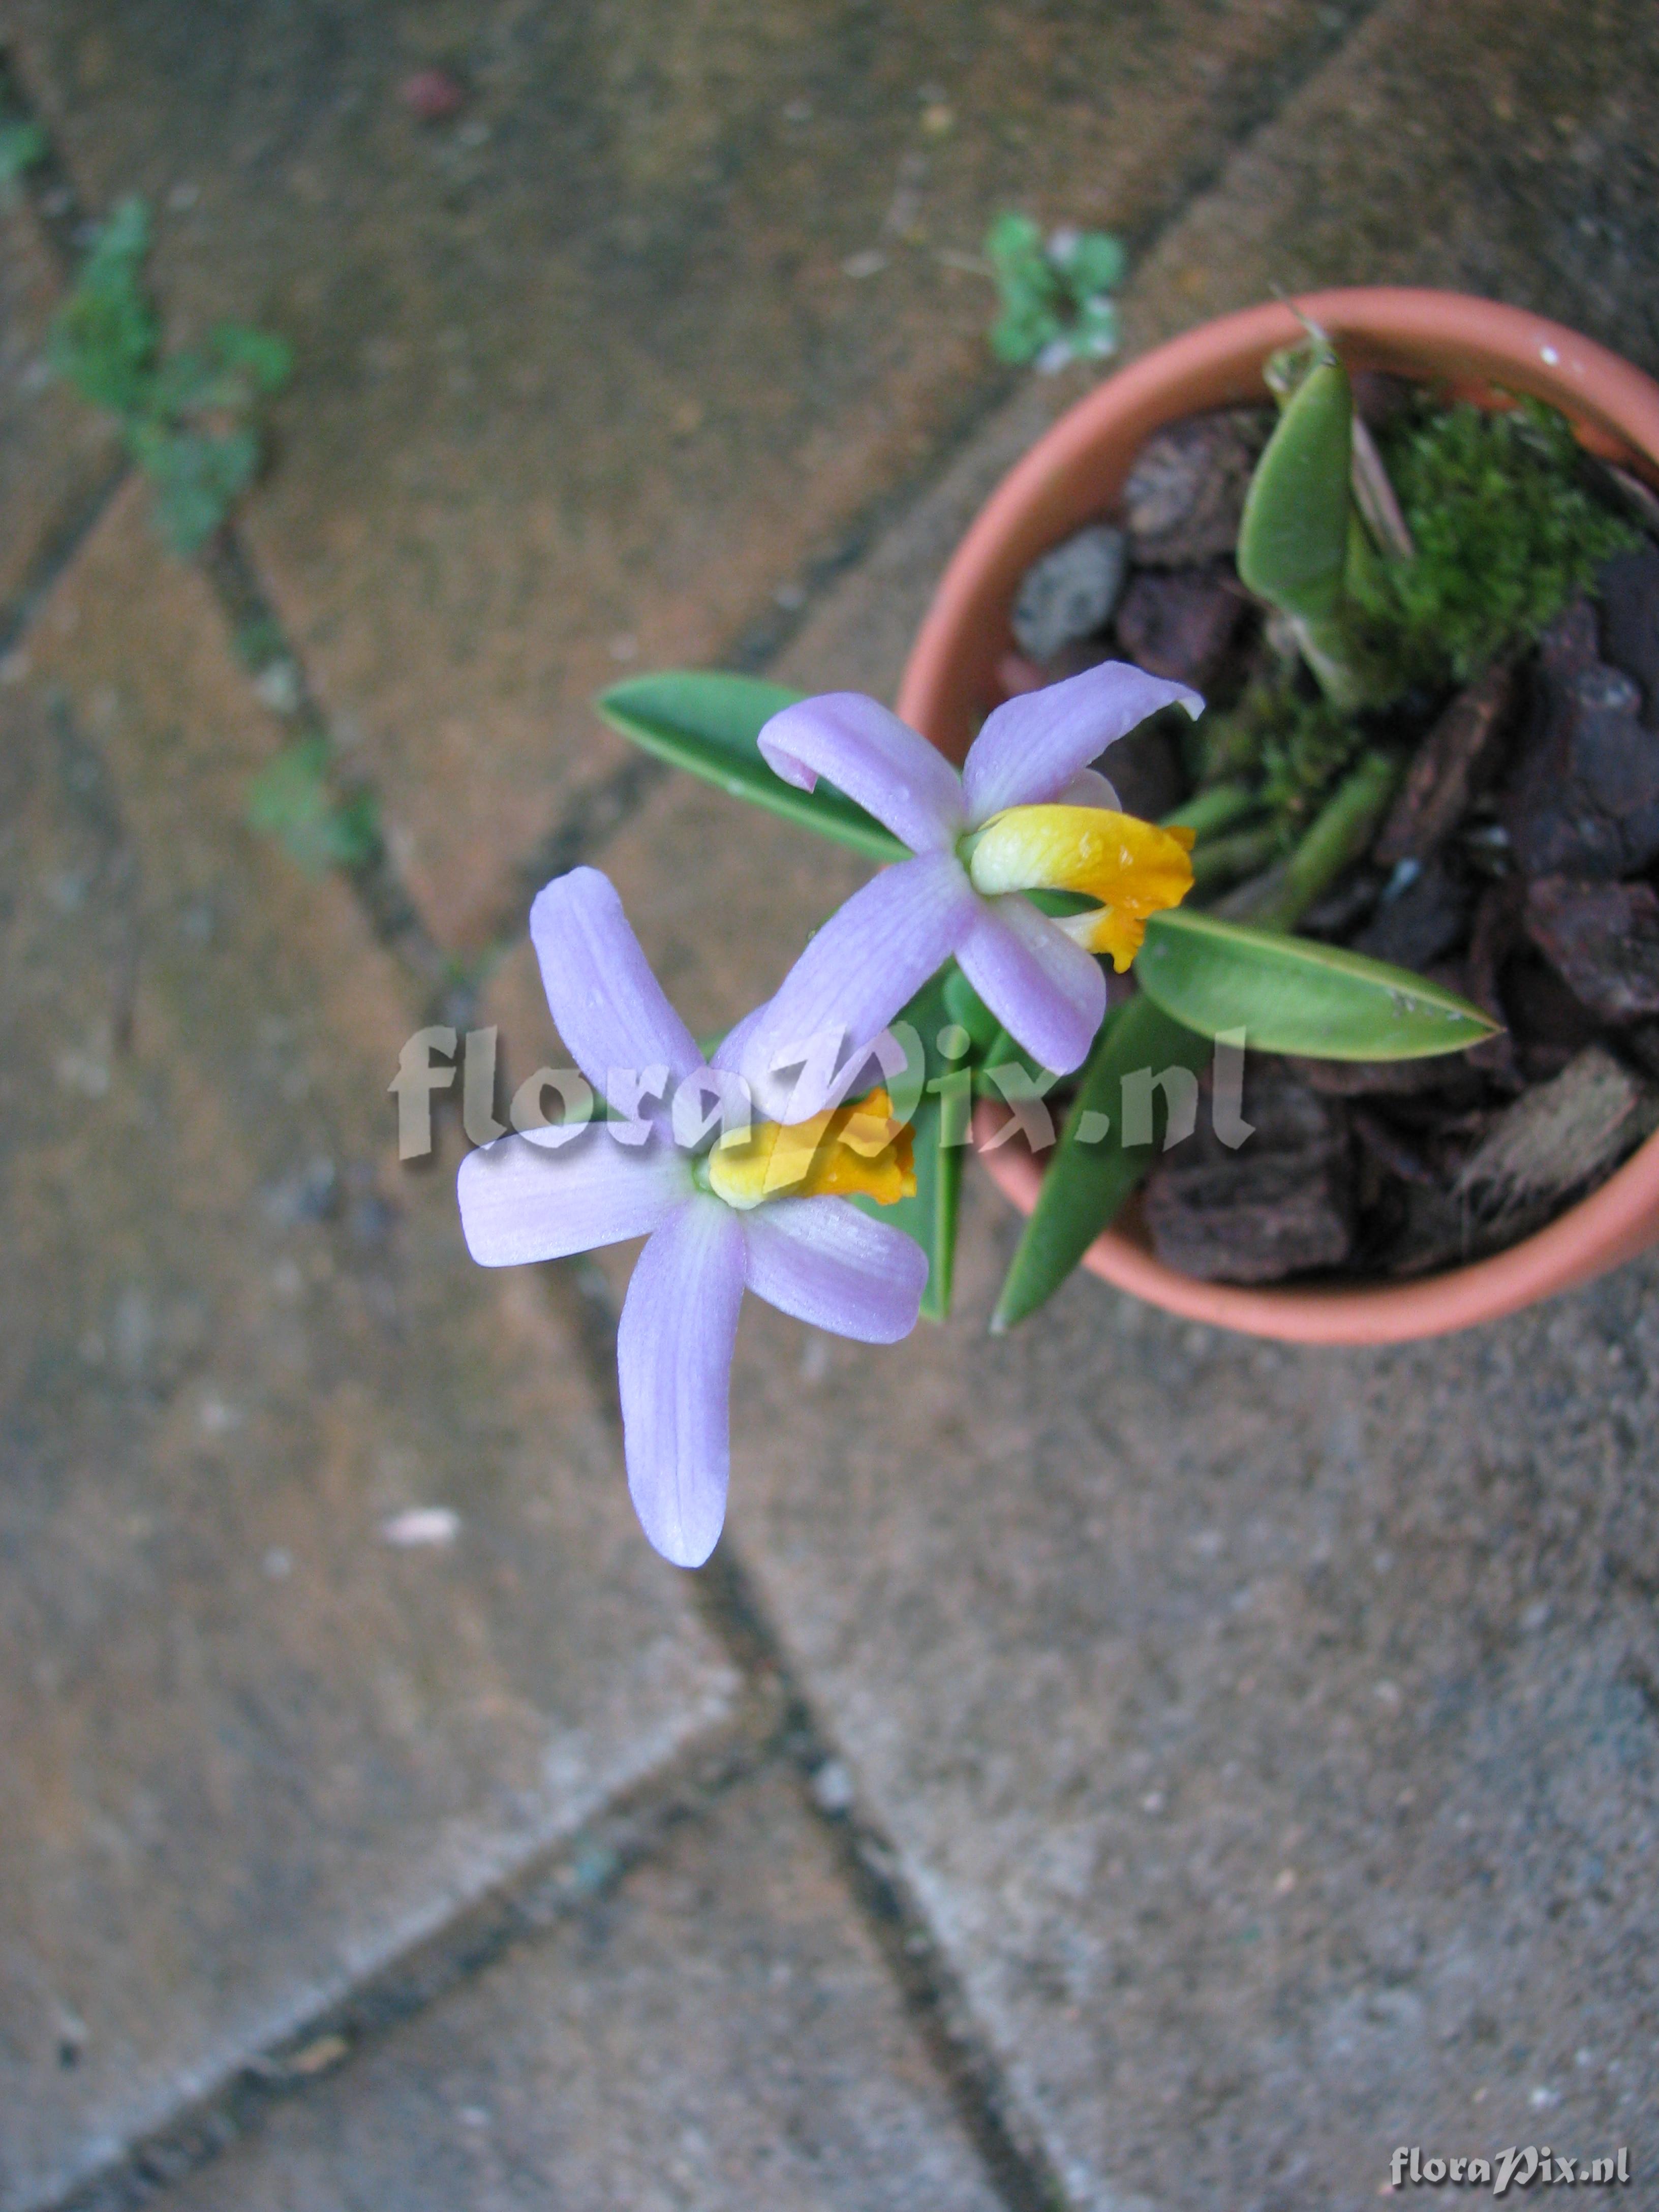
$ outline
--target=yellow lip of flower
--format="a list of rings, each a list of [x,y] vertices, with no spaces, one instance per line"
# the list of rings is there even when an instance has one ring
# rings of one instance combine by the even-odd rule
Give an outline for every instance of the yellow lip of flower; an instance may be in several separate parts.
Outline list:
[[[915,1194],[912,1129],[895,1118],[890,1096],[879,1087],[862,1100],[822,1112],[795,1126],[759,1123],[741,1137],[722,1138],[708,1157],[708,1184],[714,1194],[737,1210],[746,1210],[779,1196],[865,1195],[884,1206]]]
[[[1042,889],[1077,891],[1098,900],[1098,910],[1057,919],[1056,926],[1090,952],[1109,953],[1120,974],[1127,969],[1140,947],[1148,915],[1178,905],[1193,886],[1190,851],[1194,834],[1183,827],[1163,828],[1118,811],[1058,804],[1014,807],[995,816],[974,839],[969,860],[969,876],[978,891],[990,895]]]

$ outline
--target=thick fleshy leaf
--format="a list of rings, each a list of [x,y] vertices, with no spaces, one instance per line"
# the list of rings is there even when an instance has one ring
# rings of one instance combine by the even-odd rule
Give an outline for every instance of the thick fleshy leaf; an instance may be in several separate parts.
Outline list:
[[[724,790],[880,861],[902,858],[908,848],[853,800],[823,785],[809,792],[784,782],[758,751],[758,732],[778,712],[801,699],[798,691],[748,677],[711,672],[669,672],[627,679],[599,696],[594,703],[602,718],[641,748]]]
[[[591,867],[578,867],[545,884],[532,904],[529,923],[548,1002],[561,1037],[595,1091],[605,1096],[611,1069],[643,1070],[665,1063],[676,1081],[703,1064],[698,1046],[661,989],[626,918],[620,897],[606,877]]]
[[[1418,974],[1310,939],[1183,910],[1153,915],[1134,970],[1144,991],[1173,1018],[1204,1036],[1243,1029],[1252,1048],[1333,1060],[1389,1060],[1446,1054],[1478,1044],[1500,1026],[1476,1006]]]
[[[729,1373],[744,1283],[745,1240],[740,1219],[716,1200],[699,1195],[689,1199],[652,1235],[633,1273],[618,1328],[617,1361],[629,1491],[643,1528],[653,1547],[673,1565],[700,1566],[713,1551],[723,1523],[729,1472]]]
[[[848,692],[814,696],[784,708],[760,732],[759,750],[781,778],[795,787],[810,793],[823,776],[890,830],[908,849],[918,853],[947,849],[965,828],[966,816],[959,775],[938,750],[884,706],[863,695]]]
[[[771,1200],[744,1218],[747,1244],[747,1287],[775,1307],[826,1331],[872,1343],[892,1343],[908,1334],[915,1323],[927,1269],[927,1257],[907,1234],[870,1216],[844,1198],[817,1197]]]
[[[658,1138],[639,1146],[618,1144],[605,1124],[592,1124],[556,1149],[528,1135],[511,1134],[468,1154],[458,1172],[458,1194],[464,1235],[471,1258],[485,1266],[517,1265],[566,1256],[653,1231],[691,1191],[689,1161]]]
[[[1174,1022],[1142,994],[1115,1011],[1101,1031],[1060,1137],[1048,1160],[1036,1207],[1023,1231],[993,1318],[993,1330],[1003,1331],[1027,1316],[1049,1297],[1075,1267],[1098,1233],[1109,1225],[1146,1173],[1157,1154],[1152,1146],[1122,1146],[1122,1079],[1139,1071],[1183,1067],[1196,1074],[1209,1062],[1212,1042]]]
[[[915,1194],[881,1211],[881,1221],[913,1242],[925,1259],[926,1277],[919,1309],[921,1317],[938,1322],[949,1318],[952,1301],[954,1264],[965,1141],[943,1145],[944,1103],[938,1093],[923,1096],[912,1119],[912,1157],[915,1183]],[[860,1210],[876,1211],[868,1200],[854,1200]]]
[[[1310,370],[1289,401],[1252,477],[1243,510],[1237,547],[1238,574],[1249,590],[1287,612],[1313,620],[1330,614],[1341,593],[1349,542],[1352,406],[1349,378],[1328,349]]]
[[[965,870],[951,854],[928,854],[884,870],[847,902],[811,940],[744,1043],[739,1066],[769,1116],[792,1123],[807,1119],[830,1101],[830,1077],[851,1051],[863,1053],[922,985],[937,972],[972,927],[982,903],[970,888]],[[809,1047],[815,1056],[798,1079],[787,1056]]]
[[[955,1112],[954,1143],[941,1146],[944,1102],[938,1090],[927,1087],[945,1071],[967,1070],[968,1061],[947,1061],[937,1048],[939,1036],[950,1026],[996,1025],[953,963],[949,964],[905,1005],[893,1026],[894,1037],[902,1040],[908,1059],[905,1072],[888,1085],[896,1110],[905,1114],[910,1124],[915,1192],[884,1207],[861,1197],[852,1200],[863,1212],[912,1239],[926,1256],[928,1273],[920,1306],[921,1317],[940,1322],[949,1317],[962,1173],[972,1096],[963,1097]]]
[[[1055,802],[1078,773],[1119,738],[1164,708],[1179,703],[1195,718],[1202,710],[1203,700],[1188,687],[1154,677],[1128,664],[1108,662],[1062,682],[1006,701],[989,715],[968,753],[962,780],[969,820],[977,826],[1007,806]]]
[[[973,927],[956,949],[959,965],[981,999],[1002,1025],[1048,1068],[1063,1074],[1080,1066],[1088,1053],[1106,1008],[1105,977],[1096,961],[1019,894],[980,900]]]
[[[952,963],[939,977],[939,1011],[934,1020],[935,1030],[943,1020],[959,1026],[967,1032],[975,1060],[1001,1031],[1001,1025],[959,968]],[[916,1015],[907,1011],[907,1016],[920,1030],[930,1048],[937,1043],[936,1036],[930,1036]]]

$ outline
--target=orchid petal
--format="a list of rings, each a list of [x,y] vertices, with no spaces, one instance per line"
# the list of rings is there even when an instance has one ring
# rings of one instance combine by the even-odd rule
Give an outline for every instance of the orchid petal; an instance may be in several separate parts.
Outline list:
[[[1010,805],[1052,802],[1064,791],[1076,772],[1161,708],[1179,703],[1194,718],[1203,711],[1203,700],[1188,687],[1149,674],[1127,663],[1106,662],[1066,680],[1007,701],[989,715],[969,751],[962,778],[969,819],[975,827]]]
[[[939,969],[973,922],[981,903],[954,854],[930,853],[885,869],[848,901],[811,939],[760,1020],[742,1042],[741,1071],[769,1118],[789,1123],[804,1121],[834,1101],[833,1073],[846,1066],[847,1050],[866,1058],[871,1045],[915,992]],[[813,1052],[799,1079],[786,1072],[802,1061],[809,1047]]]
[[[472,1259],[484,1266],[515,1265],[568,1255],[651,1232],[663,1222],[691,1188],[686,1158],[659,1141],[632,1148],[614,1142],[604,1124],[595,1124],[555,1147],[546,1139],[570,1135],[556,1127],[549,1132],[507,1136],[468,1154],[459,1170],[458,1192],[464,1236]]]
[[[779,1310],[829,1332],[868,1342],[890,1344],[908,1334],[916,1322],[929,1264],[920,1246],[901,1231],[871,1218],[843,1198],[813,1197],[771,1200],[745,1217],[748,1288]]]
[[[872,697],[845,691],[797,702],[771,718],[759,733],[759,749],[776,774],[793,787],[811,792],[822,775],[917,853],[948,849],[967,823],[958,774],[927,741]]]
[[[586,1078],[603,1097],[611,1069],[644,1069],[665,1064],[676,1081],[702,1066],[702,1054],[653,976],[614,887],[600,872],[580,866],[550,882],[538,894],[531,910],[530,927],[548,1002],[561,1037]]]
[[[708,1065],[714,1069],[730,1072],[741,1072],[748,1041],[768,1011],[769,1002],[763,1002],[733,1025],[708,1056]]]
[[[1085,1060],[1106,1009],[1106,982],[1097,963],[1018,894],[981,899],[975,928],[957,949],[958,965],[981,998],[1015,1039],[1045,1067],[1064,1074]]]
[[[629,1491],[644,1531],[655,1550],[676,1565],[700,1566],[712,1553],[723,1525],[729,1470],[729,1373],[744,1282],[745,1239],[739,1218],[716,1200],[697,1195],[679,1206],[650,1238],[634,1271],[617,1330],[617,1360]]]
[[[1078,771],[1058,797],[1056,803],[1070,806],[1091,807],[1110,811],[1121,811],[1121,803],[1115,788],[1105,776],[1093,768],[1085,768]]]

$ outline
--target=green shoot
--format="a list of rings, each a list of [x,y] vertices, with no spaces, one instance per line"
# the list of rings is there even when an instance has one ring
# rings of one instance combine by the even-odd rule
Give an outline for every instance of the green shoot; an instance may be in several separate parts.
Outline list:
[[[152,232],[144,201],[129,197],[102,227],[52,327],[48,357],[53,371],[90,403],[118,417],[130,453],[155,487],[155,521],[161,536],[180,555],[194,556],[209,542],[258,473],[263,450],[258,419],[264,402],[283,387],[292,368],[290,350],[281,339],[241,324],[221,323],[201,349],[163,355],[160,322],[143,277]]]
[[[999,290],[1001,312],[989,337],[998,358],[1014,366],[1034,362],[1041,368],[1057,369],[1074,360],[1104,358],[1117,349],[1118,332],[1115,309],[1109,295],[1121,283],[1127,260],[1120,241],[1106,234],[1063,228],[1045,241],[1038,227],[1027,217],[1008,212],[992,225],[985,247]]]

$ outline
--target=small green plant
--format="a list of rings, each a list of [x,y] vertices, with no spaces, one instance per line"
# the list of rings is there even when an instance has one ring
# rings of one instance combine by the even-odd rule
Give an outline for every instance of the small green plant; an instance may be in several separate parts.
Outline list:
[[[40,125],[30,118],[0,118],[0,204],[15,191],[22,178],[46,158],[49,148],[46,134]]]
[[[1386,708],[1411,690],[1470,680],[1506,642],[1532,641],[1589,585],[1603,561],[1639,543],[1639,532],[1588,490],[1574,434],[1560,413],[1532,398],[1504,413],[1421,399],[1385,434],[1382,462],[1368,461],[1397,495],[1403,543],[1391,550],[1364,519],[1364,471],[1349,376],[1326,336],[1314,330],[1309,343],[1273,358],[1267,378],[1284,410],[1250,483],[1237,552],[1240,579],[1287,621],[1303,659],[1332,706],[1345,713]]]
[[[294,740],[275,757],[254,781],[248,795],[248,820],[254,829],[276,837],[295,860],[309,873],[320,874],[333,866],[355,866],[372,858],[380,843],[377,812],[372,793],[360,793],[342,802],[336,797],[330,777],[331,747],[325,734],[318,731]]]
[[[281,389],[291,372],[291,350],[276,337],[232,321],[217,325],[203,348],[164,355],[158,317],[143,280],[151,228],[144,201],[129,197],[100,228],[73,289],[54,321],[49,350],[51,368],[89,402],[118,417],[128,450],[155,485],[156,526],[173,549],[188,557],[205,545],[258,473],[263,449],[259,419],[264,403]]]
[[[1382,453],[1415,547],[1414,559],[1387,564],[1378,577],[1361,581],[1359,602],[1378,626],[1396,629],[1406,665],[1467,682],[1510,640],[1533,641],[1590,583],[1603,562],[1639,543],[1639,532],[1595,497],[1583,481],[1583,459],[1569,425],[1559,412],[1529,398],[1511,411],[1489,412],[1463,402],[1447,408],[1419,400],[1383,437]]]
[[[1122,281],[1127,260],[1121,241],[1105,234],[1062,228],[1045,240],[1037,225],[1024,216],[1007,212],[991,226],[985,249],[999,289],[1001,313],[989,336],[998,358],[1016,366],[1033,362],[1041,369],[1057,370],[1074,360],[1104,358],[1117,349],[1118,329],[1115,307],[1109,295]]]
[[[161,536],[180,555],[193,556],[207,545],[258,473],[262,456],[260,411],[291,374],[291,351],[282,339],[244,324],[221,322],[201,347],[164,354],[159,319],[143,278],[151,233],[144,202],[129,197],[101,228],[52,331],[50,363],[84,398],[118,418],[128,451],[155,486],[155,518]],[[378,819],[372,793],[337,796],[331,774],[331,750],[326,732],[313,723],[292,738],[255,779],[247,799],[251,826],[275,837],[308,873],[364,863],[380,848]],[[233,635],[234,647],[269,702],[290,714],[302,701],[270,678],[293,670],[278,626],[262,612],[244,619]]]

